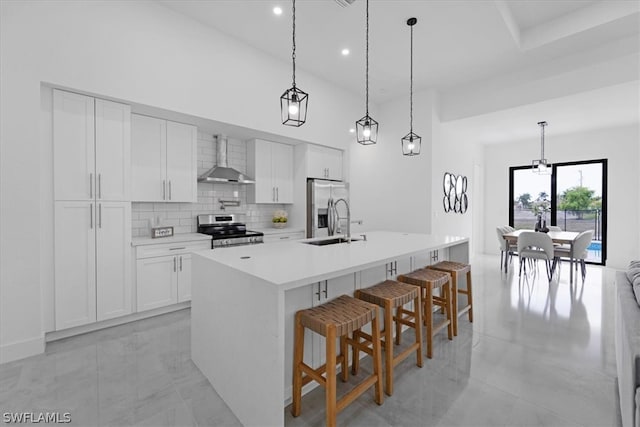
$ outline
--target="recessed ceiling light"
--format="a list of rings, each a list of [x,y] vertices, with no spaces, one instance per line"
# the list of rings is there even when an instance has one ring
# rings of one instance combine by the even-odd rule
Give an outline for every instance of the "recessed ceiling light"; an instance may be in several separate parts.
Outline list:
[[[352,129],[349,129],[350,134],[351,133],[355,133],[355,129],[354,128],[350,128]]]
[[[278,6],[277,6],[273,8],[273,13],[278,16],[282,14],[283,12],[282,8]]]
[[[343,49],[342,49],[341,53],[344,57],[345,56],[349,55],[350,52],[349,49],[345,48]]]

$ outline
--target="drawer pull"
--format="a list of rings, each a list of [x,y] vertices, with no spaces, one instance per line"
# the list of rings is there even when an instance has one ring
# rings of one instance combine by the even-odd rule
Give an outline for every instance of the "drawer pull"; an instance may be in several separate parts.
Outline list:
[[[185,247],[178,247],[174,248],[169,248],[169,250],[183,250],[187,248]]]

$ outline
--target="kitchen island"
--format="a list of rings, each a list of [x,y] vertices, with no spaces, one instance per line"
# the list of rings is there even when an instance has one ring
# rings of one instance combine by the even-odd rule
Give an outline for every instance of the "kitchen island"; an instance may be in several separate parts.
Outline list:
[[[366,238],[348,243],[320,246],[307,244],[303,241],[233,247],[193,253],[192,275],[191,342],[193,361],[244,425],[279,426],[284,424],[284,406],[290,401],[293,342],[293,318],[297,310],[314,306],[345,293],[352,295],[355,289],[371,286],[385,279],[429,264],[434,258],[468,262],[468,238],[378,231],[366,233]],[[323,363],[322,339],[309,332],[305,337],[305,362],[318,366]]]

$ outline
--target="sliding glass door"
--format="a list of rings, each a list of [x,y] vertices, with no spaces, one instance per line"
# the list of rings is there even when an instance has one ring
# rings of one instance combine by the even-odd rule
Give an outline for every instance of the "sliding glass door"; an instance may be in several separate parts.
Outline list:
[[[563,231],[581,232],[587,230],[594,230],[593,239],[588,249],[588,262],[604,265],[606,258],[607,196],[607,159],[589,161],[571,162],[553,164],[551,175],[540,175],[533,172],[531,165],[510,167],[509,224],[518,229],[534,229],[538,214],[547,221],[547,226],[559,226]]]

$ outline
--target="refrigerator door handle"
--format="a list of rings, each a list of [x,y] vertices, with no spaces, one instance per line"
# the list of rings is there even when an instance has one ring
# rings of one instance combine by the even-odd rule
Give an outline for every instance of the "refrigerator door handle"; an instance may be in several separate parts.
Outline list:
[[[328,201],[327,212],[327,226],[328,236],[332,236],[334,231],[333,228],[333,221],[332,223],[333,217],[332,213],[333,205],[333,201],[330,197]]]

